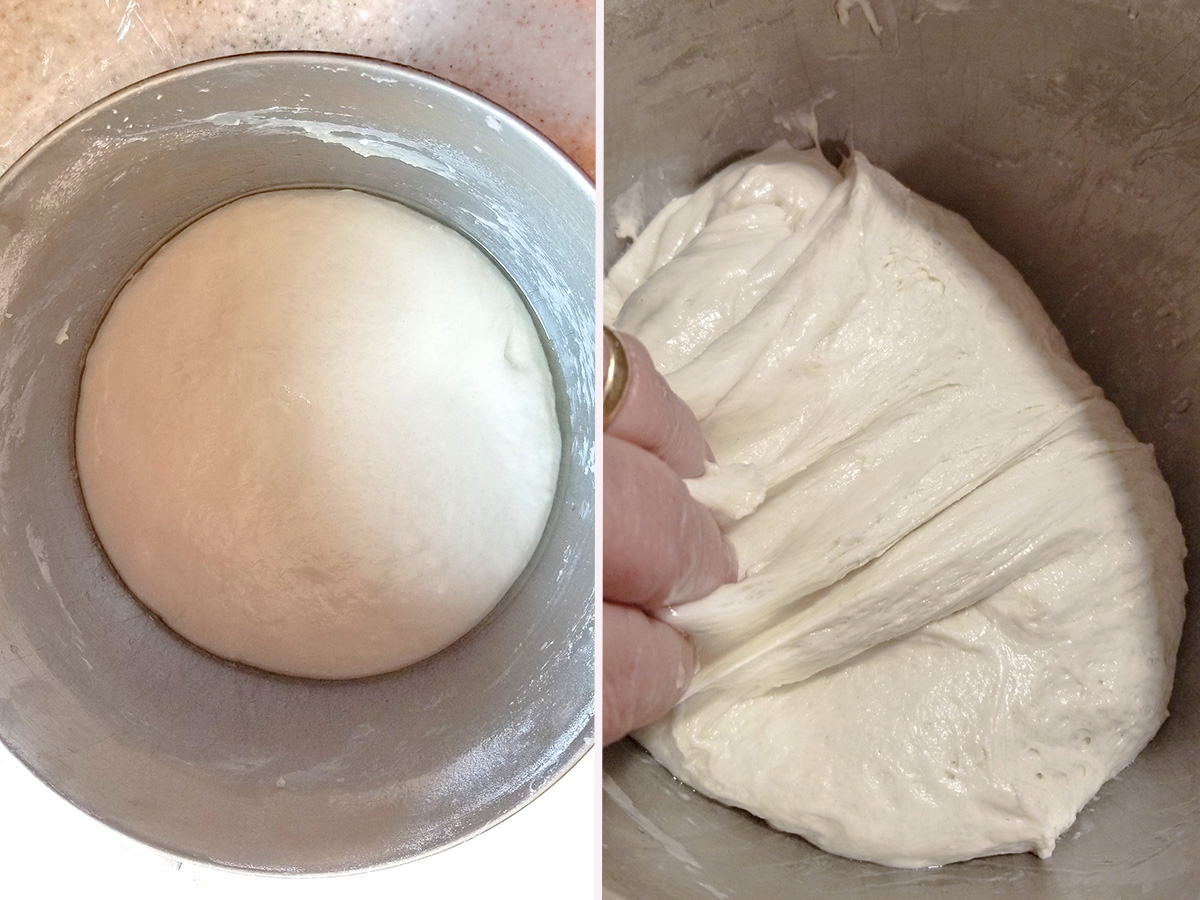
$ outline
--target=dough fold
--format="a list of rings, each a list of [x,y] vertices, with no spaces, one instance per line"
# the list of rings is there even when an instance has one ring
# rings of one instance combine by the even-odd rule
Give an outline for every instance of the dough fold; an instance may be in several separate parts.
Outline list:
[[[858,153],[838,172],[817,152],[779,146],[725,169],[696,193],[667,205],[613,269],[606,284],[606,317],[644,342],[674,390],[695,410],[719,465],[694,491],[717,509],[740,558],[741,580],[665,615],[697,641],[702,665],[683,704],[637,736],[675,775],[720,800],[741,806],[836,853],[898,866],[928,866],[988,854],[1033,850],[1044,856],[1101,784],[1133,759],[1165,719],[1183,616],[1183,537],[1151,449],[1138,443],[1082,369],[1020,276],[959,217],[913,194]],[[762,480],[761,503],[747,507],[749,471]]]

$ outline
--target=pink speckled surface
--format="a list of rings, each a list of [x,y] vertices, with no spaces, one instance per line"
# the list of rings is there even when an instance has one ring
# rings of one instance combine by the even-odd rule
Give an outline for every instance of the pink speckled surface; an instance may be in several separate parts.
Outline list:
[[[0,0],[0,172],[41,136],[80,109],[123,86],[174,66],[214,57],[261,50],[300,49],[335,51],[371,56],[412,65],[476,91],[525,119],[553,140],[591,174],[595,168],[595,56],[596,16],[594,0],[324,0],[321,4],[299,0]]]

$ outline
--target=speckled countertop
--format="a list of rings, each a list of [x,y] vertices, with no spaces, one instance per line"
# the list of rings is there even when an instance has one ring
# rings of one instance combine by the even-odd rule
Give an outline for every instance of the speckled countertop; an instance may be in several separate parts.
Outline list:
[[[552,139],[591,174],[595,166],[595,2],[589,0],[165,0],[0,0],[0,172],[39,138],[78,110],[119,88],[166,69],[208,58],[259,50],[312,49],[371,56],[412,65],[472,89],[522,117]]]

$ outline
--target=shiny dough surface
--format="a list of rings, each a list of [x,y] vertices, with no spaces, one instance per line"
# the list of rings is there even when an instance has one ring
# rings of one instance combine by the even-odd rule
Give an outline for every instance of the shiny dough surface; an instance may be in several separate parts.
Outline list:
[[[122,290],[96,335],[84,368],[76,427],[78,468],[89,514],[106,552],[130,590],[180,635],[220,656],[284,674],[323,678],[357,677],[401,668],[448,646],[476,625],[511,587],[538,545],[555,493],[561,444],[550,371],[535,325],[516,289],[482,251],[450,228],[399,204],[353,191],[286,190],[240,199],[200,219],[164,245]]]
[[[643,340],[672,386],[697,413],[718,465],[690,487],[716,511],[739,554],[741,580],[663,615],[696,639],[702,664],[687,699],[636,737],[679,778],[721,801],[744,808],[833,852],[895,866],[921,867],[997,853],[1033,851],[1044,857],[1103,783],[1132,761],[1166,717],[1183,617],[1183,537],[1151,448],[1135,441],[1116,410],[1072,360],[1061,337],[1019,275],[959,217],[918,197],[856,153],[837,171],[818,153],[779,146],[731,166],[657,215],[613,269],[606,284],[606,318]]]

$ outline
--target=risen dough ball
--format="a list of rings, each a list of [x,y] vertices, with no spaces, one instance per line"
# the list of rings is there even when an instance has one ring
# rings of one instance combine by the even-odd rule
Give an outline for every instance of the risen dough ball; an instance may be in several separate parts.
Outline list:
[[[513,286],[481,251],[451,229],[397,204],[351,191],[291,190],[241,199],[196,222],[164,246],[120,293],[86,358],[77,421],[77,460],[87,507],[104,548],[128,587],[178,633],[215,654],[284,674],[325,678],[365,676],[406,666],[445,647],[470,630],[499,601],[528,562],[544,529],[557,481],[560,439],[547,360],[530,316]]]

